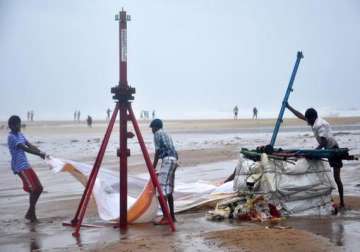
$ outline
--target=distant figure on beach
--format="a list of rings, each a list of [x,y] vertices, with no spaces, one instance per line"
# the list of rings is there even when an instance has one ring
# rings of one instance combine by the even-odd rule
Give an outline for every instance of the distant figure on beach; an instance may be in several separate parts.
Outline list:
[[[109,107],[106,112],[107,114],[107,120],[111,119],[110,118],[110,115],[111,111]]]
[[[140,114],[140,118],[144,120],[148,120],[149,118],[149,111],[143,110],[142,110]]]
[[[30,111],[27,111],[27,121],[30,121],[31,116],[30,115]]]
[[[73,116],[75,122],[77,119],[77,110],[75,110]]]
[[[159,119],[155,119],[151,122],[150,127],[154,135],[155,153],[153,164],[155,170],[159,159],[162,160],[160,169],[157,170],[158,178],[161,187],[168,204],[170,211],[171,216],[173,221],[175,222],[174,204],[173,195],[175,175],[176,168],[178,167],[177,161],[178,159],[178,155],[175,149],[173,142],[171,138],[163,129],[163,122]],[[158,221],[154,224],[163,225],[168,224],[168,220],[163,216],[161,220]]]
[[[14,173],[19,176],[22,181],[23,185],[23,190],[28,193],[30,198],[30,205],[28,211],[24,217],[32,222],[37,222],[36,211],[36,204],[43,190],[42,185],[35,172],[31,167],[27,159],[25,152],[36,155],[45,160],[46,154],[42,152],[35,146],[30,143],[21,132],[21,120],[19,116],[13,115],[8,119],[8,125],[11,131],[8,136],[8,146],[11,156],[11,168]]]
[[[80,119],[81,113],[79,109],[77,112],[77,120],[79,123]]]
[[[312,108],[306,109],[305,115],[301,113],[295,109],[287,103],[286,106],[295,116],[302,120],[306,121],[312,128],[315,137],[319,145],[315,149],[338,149],[339,145],[333,136],[329,123],[323,119],[319,117],[316,110]],[[337,185],[339,194],[340,202],[340,208],[345,208],[344,198],[343,191],[343,185],[341,180],[340,173],[342,166],[343,166],[342,159],[338,158],[328,158],[329,164],[333,169],[333,173],[334,179]]]
[[[253,109],[253,117],[252,118],[256,120],[257,120],[258,116],[258,110],[255,106]]]
[[[155,119],[156,113],[155,115],[155,110],[153,110],[152,113],[152,119]]]
[[[234,116],[234,120],[237,120],[238,118],[238,112],[239,110],[237,105],[236,105],[233,110]]]
[[[86,121],[87,122],[87,126],[91,128],[92,126],[93,120],[91,116],[89,114]]]
[[[30,111],[30,121],[34,121],[34,111],[32,111],[34,110]]]

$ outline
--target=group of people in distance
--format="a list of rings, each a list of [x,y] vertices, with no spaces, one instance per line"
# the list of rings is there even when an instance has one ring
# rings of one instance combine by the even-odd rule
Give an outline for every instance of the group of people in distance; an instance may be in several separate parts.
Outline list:
[[[21,132],[21,120],[19,116],[14,115],[9,118],[8,123],[10,131],[8,137],[8,145],[11,156],[11,168],[14,174],[18,175],[23,184],[23,190],[29,194],[30,200],[30,206],[24,217],[32,222],[37,222],[35,206],[43,190],[41,183],[28,161],[25,152],[38,156],[43,159],[46,159],[46,154],[30,143]],[[169,208],[172,220],[175,222],[173,191],[174,187],[175,172],[178,166],[178,155],[172,139],[169,135],[163,128],[163,122],[159,119],[154,119],[150,124],[154,137],[155,153],[154,155],[153,166],[157,171],[159,183],[164,194]],[[304,115],[288,104],[286,104],[287,108],[297,117],[302,120],[306,121],[308,125],[312,128],[314,135],[318,143],[317,149],[335,149],[340,147],[334,138],[329,123],[319,117],[316,110],[312,108],[307,109]],[[341,209],[345,207],[342,180],[341,182],[340,172],[343,165],[341,159],[333,158],[328,160],[330,165],[333,169],[333,175],[338,188]],[[168,224],[168,220],[164,217],[156,222],[156,224]],[[159,169],[157,169],[159,160],[161,160],[161,164]],[[226,180],[231,180],[231,176]]]
[[[239,109],[237,105],[233,108],[234,120],[237,120],[238,119],[238,115]],[[257,120],[258,118],[258,110],[255,106],[253,109],[253,114],[252,119]]]
[[[31,111],[27,111],[27,121],[34,121],[34,112],[32,109]]]
[[[80,110],[75,110],[74,112],[73,119],[74,121],[78,121],[79,123],[81,115],[81,114]],[[89,128],[91,128],[93,123],[93,120],[92,116],[88,115],[86,118],[86,123]],[[106,119],[109,120],[110,118],[111,110],[109,107],[106,111]]]

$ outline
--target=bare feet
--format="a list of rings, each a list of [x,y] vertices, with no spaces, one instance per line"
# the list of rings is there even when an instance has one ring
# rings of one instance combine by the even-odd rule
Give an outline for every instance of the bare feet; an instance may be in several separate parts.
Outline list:
[[[38,222],[38,220],[36,216],[35,212],[29,210],[26,214],[25,217],[26,219],[33,223]]]

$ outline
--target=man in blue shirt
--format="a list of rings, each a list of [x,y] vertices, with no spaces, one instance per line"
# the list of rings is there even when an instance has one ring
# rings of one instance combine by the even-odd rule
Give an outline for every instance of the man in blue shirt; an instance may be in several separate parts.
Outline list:
[[[45,160],[46,154],[42,152],[35,146],[28,142],[24,135],[20,132],[21,126],[21,121],[20,117],[14,115],[10,117],[8,121],[8,125],[11,131],[8,136],[8,145],[11,156],[11,167],[12,171],[20,177],[23,183],[23,190],[30,194],[30,205],[25,217],[32,222],[36,222],[37,220],[35,209],[36,204],[39,197],[43,190],[43,188],[34,170],[33,170],[28,162],[25,152],[27,152],[39,156]]]
[[[163,122],[159,119],[155,119],[151,122],[150,126],[154,135],[155,151],[154,161],[153,165],[155,170],[159,159],[163,160],[162,161],[160,169],[158,172],[158,177],[160,185],[165,196],[167,200],[169,207],[171,216],[174,222],[176,221],[174,211],[174,204],[173,195],[174,185],[175,173],[177,166],[178,155],[175,149],[173,142],[171,138],[163,129]],[[167,219],[163,217],[160,221],[155,223],[161,225],[168,224]]]

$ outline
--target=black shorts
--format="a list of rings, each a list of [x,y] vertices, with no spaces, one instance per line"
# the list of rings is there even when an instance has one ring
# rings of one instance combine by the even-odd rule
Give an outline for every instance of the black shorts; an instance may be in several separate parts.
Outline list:
[[[342,159],[336,158],[329,158],[328,161],[329,161],[329,165],[333,168],[342,168],[343,166]]]
[[[340,158],[335,157],[333,158],[328,158],[329,164],[332,168],[342,168],[343,166],[342,159]],[[332,148],[330,149],[337,149],[340,147],[336,146]]]

